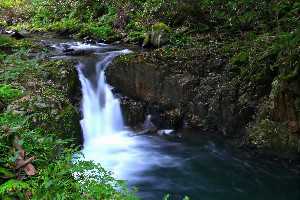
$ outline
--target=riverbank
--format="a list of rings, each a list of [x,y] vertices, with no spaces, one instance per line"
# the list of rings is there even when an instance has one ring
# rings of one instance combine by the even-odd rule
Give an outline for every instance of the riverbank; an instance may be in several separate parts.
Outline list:
[[[0,82],[0,100],[1,104],[0,123],[1,140],[0,157],[0,182],[1,186],[0,195],[1,199],[17,198],[22,199],[39,199],[67,198],[76,199],[84,195],[88,198],[96,198],[100,196],[106,199],[135,199],[126,189],[116,192],[115,187],[120,184],[109,176],[107,172],[98,165],[88,162],[80,162],[72,165],[72,158],[74,153],[80,150],[81,136],[81,129],[79,124],[80,116],[78,107],[80,94],[79,89],[80,87],[74,61],[58,61],[52,60],[48,57],[50,49],[43,46],[39,42],[33,42],[32,39],[16,40],[6,35],[0,35],[0,61],[1,65]],[[91,175],[91,178],[101,178],[101,182],[75,180],[73,174],[96,168],[99,174]],[[25,159],[32,159],[31,163],[36,170],[26,171],[27,164],[19,168],[17,154],[21,150],[15,146],[17,142],[25,152]]]

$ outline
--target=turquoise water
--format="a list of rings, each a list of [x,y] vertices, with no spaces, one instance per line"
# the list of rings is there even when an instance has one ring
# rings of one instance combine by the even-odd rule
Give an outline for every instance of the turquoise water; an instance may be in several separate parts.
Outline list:
[[[291,172],[274,162],[269,162],[262,160],[255,160],[247,158],[243,158],[238,152],[234,153],[232,148],[225,145],[222,140],[218,140],[207,137],[200,137],[195,140],[195,137],[182,139],[176,141],[154,136],[139,136],[141,140],[147,140],[151,145],[140,147],[144,152],[158,152],[162,155],[168,155],[179,165],[161,166],[157,166],[149,169],[135,172],[137,176],[141,179],[129,180],[129,184],[139,188],[138,195],[143,199],[161,199],[166,194],[170,194],[170,199],[174,200],[181,199],[186,195],[195,200],[231,200],[236,199],[249,200],[260,199],[264,200],[268,199],[277,200],[300,200],[300,176]]]

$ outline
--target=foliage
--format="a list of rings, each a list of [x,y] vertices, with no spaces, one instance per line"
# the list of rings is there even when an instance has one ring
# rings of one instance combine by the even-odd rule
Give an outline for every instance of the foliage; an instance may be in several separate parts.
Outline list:
[[[107,173],[102,167],[91,162],[83,161],[78,161],[74,164],[72,164],[73,151],[60,155],[63,157],[50,164],[39,172],[39,176],[33,178],[28,182],[36,189],[32,191],[32,199],[83,199],[137,199],[128,192],[126,188],[122,186]],[[120,188],[119,192],[116,191],[116,187]]]
[[[253,39],[245,41],[237,41],[237,44],[233,43],[230,43],[231,47],[230,48],[236,52],[231,58],[231,63],[240,69],[241,77],[247,80],[251,81],[260,82],[277,76],[281,79],[287,80],[292,79],[299,76],[299,64],[298,66],[299,58],[299,48],[297,48],[300,44],[300,35],[298,31],[288,33],[286,32],[281,32],[276,35],[265,34],[257,36]],[[239,47],[236,49],[235,45]]]
[[[24,0],[1,0],[0,4],[0,8],[7,8],[5,9],[9,8],[12,8],[16,6],[22,5],[24,2]]]
[[[34,59],[30,60],[26,59],[26,55],[28,55],[29,51],[24,48],[21,48],[20,50],[13,54],[9,55],[7,55],[3,61],[3,65],[0,66],[0,70],[4,70],[3,71],[0,75],[0,81],[9,82],[17,79],[21,76],[22,76],[25,70],[29,70],[30,71],[35,70],[38,66],[37,60]]]
[[[18,180],[12,179],[8,181],[1,185],[0,190],[0,197],[4,200],[8,200],[17,197],[20,199],[27,199],[26,196],[26,192],[30,191],[30,186],[28,183]]]
[[[8,103],[9,103],[9,102],[14,100],[22,95],[22,91],[14,88],[10,85],[2,84],[0,84],[0,98],[3,102]]]

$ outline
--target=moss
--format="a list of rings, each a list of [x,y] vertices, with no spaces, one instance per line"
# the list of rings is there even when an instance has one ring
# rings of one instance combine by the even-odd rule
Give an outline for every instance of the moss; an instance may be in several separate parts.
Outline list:
[[[241,52],[236,55],[232,57],[230,62],[235,65],[240,65],[247,64],[249,59],[249,56],[247,52]]]
[[[63,133],[62,138],[74,138],[79,144],[81,141],[81,128],[79,123],[80,119],[80,116],[78,112],[74,106],[70,104],[68,105],[66,105],[56,118],[57,123],[56,124],[58,125],[57,130],[62,130],[61,132]]]
[[[22,90],[17,89],[13,87],[10,85],[4,84],[0,84],[0,100],[5,103],[7,104],[12,101],[22,96],[23,93]]]
[[[300,151],[300,142],[299,144],[300,139],[297,135],[287,134],[289,132],[286,124],[285,123],[277,122],[267,119],[262,119],[264,120],[259,121],[256,125],[251,127],[249,131],[250,131],[249,139],[250,143],[255,145],[257,148],[267,150],[271,152],[274,154],[281,156],[285,154],[299,153]]]
[[[122,55],[116,58],[113,62],[119,63],[122,64],[128,64],[134,60],[134,59],[137,55],[135,53],[131,53],[131,54]]]
[[[162,22],[158,22],[160,23],[156,23],[152,26],[152,30],[155,31],[162,32],[160,31],[171,32],[172,31],[170,27],[169,27],[165,24]]]

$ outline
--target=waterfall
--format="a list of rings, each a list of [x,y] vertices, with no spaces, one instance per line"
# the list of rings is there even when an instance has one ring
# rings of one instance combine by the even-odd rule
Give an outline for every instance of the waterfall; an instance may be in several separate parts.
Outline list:
[[[127,49],[122,51],[116,51],[110,52],[100,61],[95,65],[96,77],[97,81],[95,87],[89,78],[84,76],[83,70],[85,65],[81,63],[77,66],[77,69],[82,88],[82,111],[83,117],[80,123],[82,128],[84,140],[84,147],[92,146],[99,141],[102,137],[118,133],[124,129],[124,125],[121,111],[119,99],[115,98],[111,90],[111,87],[106,83],[105,76],[105,70],[106,68],[116,56],[129,52]]]
[[[113,94],[111,90],[112,88],[106,83],[105,76],[105,70],[114,58],[119,55],[129,53],[129,50],[124,50],[120,51],[113,51],[105,53],[104,57],[100,57],[98,62],[93,66],[87,66],[81,62],[77,65],[77,69],[82,89],[82,103],[81,108],[83,117],[80,123],[82,128],[84,143],[84,147],[82,151],[85,160],[92,160],[101,164],[104,168],[108,169],[113,173],[115,177],[122,178],[127,178],[124,171],[124,164],[129,163],[127,162],[133,158],[127,155],[128,152],[135,143],[128,135],[128,131],[125,130],[120,105],[120,101]],[[94,67],[95,76],[96,81],[90,76],[85,74],[84,71],[86,67]]]

